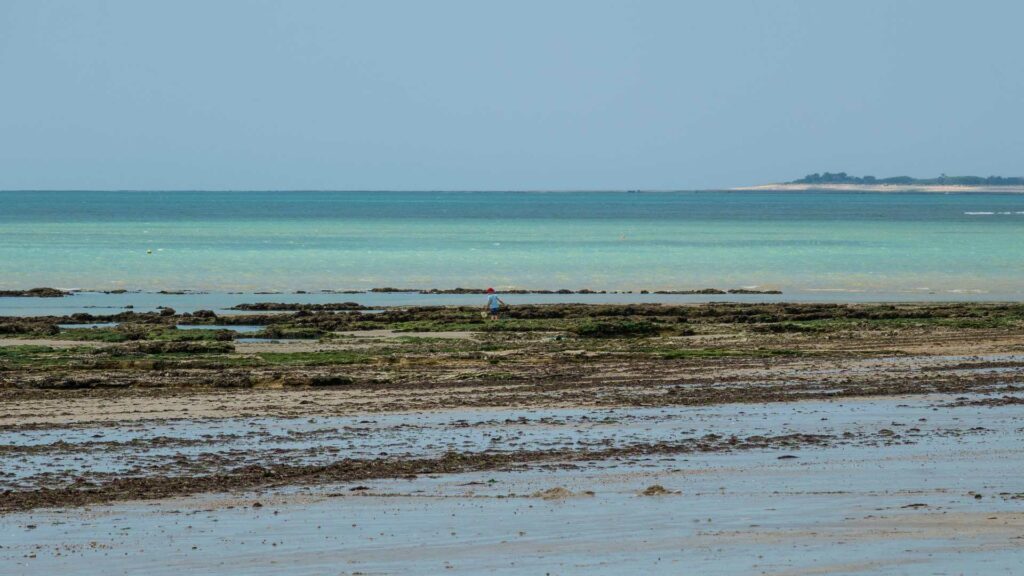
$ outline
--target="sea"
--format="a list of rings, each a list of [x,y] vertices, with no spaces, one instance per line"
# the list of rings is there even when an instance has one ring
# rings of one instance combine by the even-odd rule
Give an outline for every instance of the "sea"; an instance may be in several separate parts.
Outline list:
[[[348,291],[385,287],[425,289],[455,287],[550,290],[558,289],[633,292],[618,299],[637,299],[639,292],[717,289],[781,290],[785,300],[1020,300],[1024,294],[1024,195],[979,193],[713,192],[368,192],[286,191],[276,192],[0,191],[0,290],[45,286],[96,292],[119,290],[149,294],[165,291],[202,292],[215,299],[231,293]]]

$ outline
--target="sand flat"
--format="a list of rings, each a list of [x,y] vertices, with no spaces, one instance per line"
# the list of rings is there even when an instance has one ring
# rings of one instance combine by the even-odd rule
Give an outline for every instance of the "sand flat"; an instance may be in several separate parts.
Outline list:
[[[521,429],[554,440],[564,431],[581,440],[590,434],[651,434],[671,437],[682,424],[743,434],[772,429],[873,432],[894,422],[917,423],[925,433],[908,443],[694,454],[671,457],[634,457],[567,468],[547,467],[369,481],[132,502],[62,511],[45,510],[0,516],[0,528],[9,536],[0,552],[0,564],[15,569],[89,574],[144,571],[160,575],[188,570],[211,574],[227,567],[253,574],[389,574],[570,573],[619,574],[628,569],[654,574],[724,574],[753,573],[779,575],[884,573],[916,574],[955,573],[1014,574],[1024,556],[1024,503],[1017,492],[1024,453],[1016,439],[1023,417],[1012,407],[939,408],[951,399],[941,396],[767,406],[712,407],[673,414],[604,411],[621,419],[617,425],[584,425],[591,431],[577,434],[586,411],[528,413]],[[451,439],[451,424],[462,421],[504,422],[504,412],[473,411],[464,413],[398,416],[378,430],[402,430],[403,422],[428,424],[402,443],[425,435]],[[578,419],[541,430],[533,424],[555,416]],[[651,485],[665,486],[668,493],[657,496],[640,495]],[[541,495],[558,488],[576,497],[544,499]],[[941,434],[948,428],[966,431],[979,426],[986,430],[956,435]]]

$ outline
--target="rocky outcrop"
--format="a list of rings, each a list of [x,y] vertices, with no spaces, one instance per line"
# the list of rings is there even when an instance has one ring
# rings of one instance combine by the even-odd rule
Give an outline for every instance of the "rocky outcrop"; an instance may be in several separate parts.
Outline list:
[[[138,341],[101,349],[96,352],[100,353],[114,355],[145,354],[190,353],[229,353],[234,351],[234,344],[227,342],[179,341]]]
[[[69,296],[70,292],[48,287],[38,287],[25,290],[0,290],[0,297],[40,297],[45,298]]]
[[[19,335],[50,336],[59,334],[60,330],[57,323],[46,320],[24,319],[8,319],[0,323],[0,335]]]
[[[354,302],[326,303],[315,304],[297,303],[264,302],[262,303],[245,303],[236,305],[230,309],[234,310],[257,311],[332,311],[365,310],[369,308]],[[194,315],[198,316],[201,311],[197,311]]]

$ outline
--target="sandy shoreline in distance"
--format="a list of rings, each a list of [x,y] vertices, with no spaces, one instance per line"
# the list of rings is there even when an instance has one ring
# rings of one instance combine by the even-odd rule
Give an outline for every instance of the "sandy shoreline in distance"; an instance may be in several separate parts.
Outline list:
[[[799,191],[875,192],[920,192],[943,193],[1006,193],[1019,194],[1024,193],[1024,186],[978,186],[956,185],[907,185],[885,184],[876,185],[856,184],[767,184],[763,185],[731,188],[730,191],[778,191],[782,192]]]

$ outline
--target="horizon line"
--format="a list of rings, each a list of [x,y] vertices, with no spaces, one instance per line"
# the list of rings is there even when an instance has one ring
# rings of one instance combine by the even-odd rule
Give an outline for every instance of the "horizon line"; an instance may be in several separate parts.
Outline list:
[[[233,193],[262,192],[326,192],[359,193],[363,192],[384,193],[571,193],[590,192],[643,193],[676,192],[731,191],[740,191],[733,188],[653,188],[649,189],[637,188],[606,188],[524,189],[363,189],[302,188],[286,189],[263,188],[259,189],[212,189],[201,188],[191,189],[177,188],[173,189],[145,188],[106,189],[96,188],[76,188],[72,189],[50,188],[27,188],[23,189],[0,189],[0,193],[27,192],[168,192],[176,193],[183,192],[228,192]]]
[[[418,194],[542,194],[598,193],[635,194],[708,193],[800,193],[815,192],[835,194],[937,194],[1021,194],[1020,186],[972,185],[950,185],[958,190],[922,190],[921,187],[941,187],[941,185],[898,185],[886,190],[857,189],[856,186],[872,187],[867,185],[849,185],[855,188],[832,189],[828,183],[817,186],[810,184],[773,183],[763,185],[723,188],[633,189],[406,189],[203,189],[94,189],[87,188],[75,189],[0,189],[0,194],[23,193],[69,193],[73,194],[96,193],[167,193],[171,194],[188,193],[223,193],[238,194],[255,193],[259,194],[270,193],[374,193],[397,194],[401,193]]]

